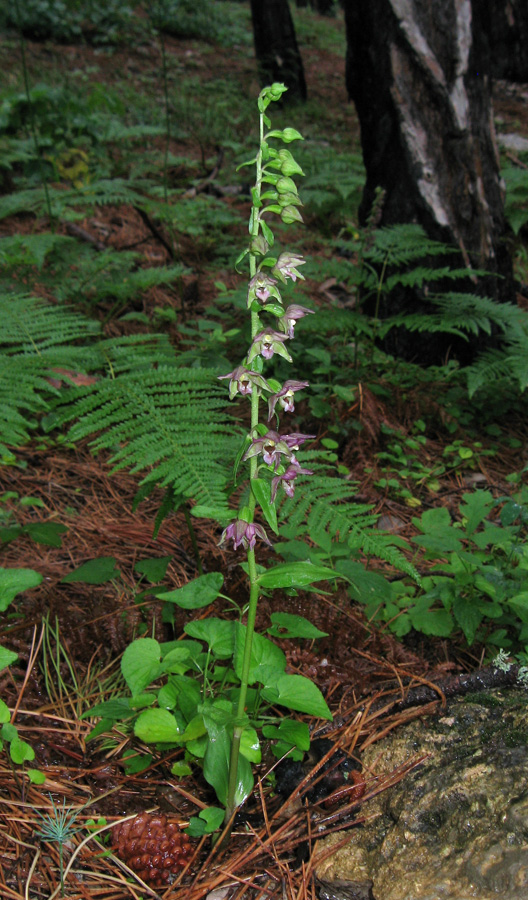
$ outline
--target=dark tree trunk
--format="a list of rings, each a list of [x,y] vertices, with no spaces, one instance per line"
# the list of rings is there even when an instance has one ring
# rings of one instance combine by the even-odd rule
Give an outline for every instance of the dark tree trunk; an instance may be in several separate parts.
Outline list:
[[[307,93],[302,60],[299,52],[292,18],[287,0],[251,0],[251,8],[253,24],[255,50],[261,87],[276,82],[282,82],[288,87],[288,91],[284,96],[284,102],[306,100]]]
[[[344,4],[347,35],[347,89],[357,108],[367,179],[359,215],[366,221],[378,186],[386,191],[380,224],[418,222],[430,237],[458,247],[465,264],[497,274],[481,283],[481,292],[500,300],[514,300],[511,261],[504,245],[505,223],[498,157],[493,132],[489,77],[485,69],[486,57],[483,37],[472,15],[471,0],[347,0]],[[401,305],[413,305],[407,296]]]
[[[485,44],[489,59],[489,70],[493,77],[523,83],[528,82],[528,0],[480,0],[473,3],[473,14],[485,37]]]

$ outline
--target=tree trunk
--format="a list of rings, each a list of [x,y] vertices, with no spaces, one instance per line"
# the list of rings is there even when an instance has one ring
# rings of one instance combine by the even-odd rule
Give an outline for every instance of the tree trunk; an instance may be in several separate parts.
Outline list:
[[[489,56],[489,71],[493,77],[522,83],[528,82],[528,0],[480,0],[474,3],[474,14],[485,37],[486,48]]]
[[[380,224],[418,222],[430,237],[458,247],[465,265],[496,273],[482,283],[482,292],[497,299],[514,300],[511,261],[503,243],[506,229],[498,157],[493,131],[489,78],[485,68],[484,38],[472,16],[471,0],[346,0],[344,5],[347,36],[347,89],[357,108],[367,180],[360,209],[361,221],[367,220],[378,185],[386,191]]]
[[[284,96],[284,102],[305,101],[307,94],[302,60],[299,52],[292,18],[287,0],[251,0],[251,8],[253,24],[255,50],[261,87],[276,82],[282,82],[288,87],[288,91]]]

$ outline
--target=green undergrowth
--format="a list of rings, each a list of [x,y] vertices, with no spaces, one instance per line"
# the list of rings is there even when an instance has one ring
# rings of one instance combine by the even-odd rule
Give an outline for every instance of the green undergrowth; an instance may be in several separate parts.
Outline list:
[[[229,46],[242,58],[252,51],[248,9],[242,3],[157,3],[142,17],[126,5],[107,4],[104,19],[100,5],[34,0],[21,5],[26,39],[106,44],[130,39],[132,49],[170,37],[196,41],[187,57],[167,54],[165,71],[147,68],[133,85],[123,77],[108,85],[101,71],[80,69],[66,80],[56,67],[28,86],[16,72],[0,106],[0,289],[0,449],[3,465],[18,466],[17,450],[36,442],[71,446],[88,439],[92,450],[109,452],[114,469],[128,468],[142,479],[137,502],[159,485],[165,493],[154,528],[175,508],[211,516],[222,525],[232,492],[248,488],[233,481],[228,462],[239,447],[243,428],[228,411],[217,377],[248,343],[248,331],[237,315],[246,307],[247,287],[226,287],[245,221],[249,192],[244,169],[234,174],[250,143],[249,88],[224,71],[212,85],[200,78],[201,59],[209,60],[217,47]],[[358,227],[357,212],[364,176],[361,158],[339,127],[331,140],[323,127],[328,113],[313,106],[298,115],[314,117],[297,157],[305,175],[301,195],[311,248],[299,302],[318,313],[299,322],[295,342],[310,391],[300,393],[293,429],[322,435],[323,455],[305,457],[314,474],[293,499],[283,499],[279,509],[280,534],[273,550],[290,566],[305,560],[307,539],[311,564],[331,568],[348,580],[350,599],[362,605],[370,621],[402,638],[411,631],[520,651],[528,645],[525,472],[512,473],[510,496],[486,490],[468,493],[449,511],[440,504],[442,484],[450,474],[467,475],[505,448],[516,449],[508,425],[525,418],[528,377],[528,317],[523,309],[474,294],[471,281],[460,291],[461,271],[445,260],[453,250],[428,239],[417,226]],[[342,456],[366,430],[361,411],[366,392],[381,406],[417,409],[402,429],[381,421],[372,465],[378,493],[413,510],[416,535],[410,542],[380,531],[372,505],[358,498],[357,480]],[[417,340],[436,333],[471,342],[498,333],[500,340],[463,369],[454,361],[425,367],[395,359],[383,349],[383,338],[403,327]],[[106,215],[140,216],[163,241],[165,262],[153,264],[141,247],[97,247],[67,229]],[[518,275],[527,271],[525,239],[528,181],[522,169],[505,166],[508,217],[514,233]],[[308,11],[295,14],[301,38],[340,55],[345,51],[339,21],[313,19]],[[425,308],[421,314],[379,316],[396,289],[408,287],[422,290]],[[200,274],[214,284],[214,301],[193,311],[183,301],[185,280]],[[51,535],[50,528],[29,530],[13,520],[3,540]],[[239,193],[196,191],[218,164],[214,183]],[[3,12],[9,40],[15,42],[15,2]],[[390,579],[373,570],[372,562],[389,567]],[[333,279],[328,295],[320,296],[319,285]],[[287,378],[287,365],[278,364],[276,377]]]

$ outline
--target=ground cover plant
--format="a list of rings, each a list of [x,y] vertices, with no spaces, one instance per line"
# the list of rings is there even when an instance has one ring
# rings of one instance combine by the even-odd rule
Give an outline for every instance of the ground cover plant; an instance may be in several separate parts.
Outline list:
[[[151,896],[165,885],[193,900],[244,878],[256,898],[284,887],[287,896],[309,897],[317,859],[311,835],[352,826],[363,798],[384,786],[361,770],[361,748],[400,720],[395,708],[379,720],[377,697],[398,697],[423,679],[441,685],[445,675],[500,661],[526,663],[527,632],[525,439],[526,315],[522,289],[517,308],[448,289],[458,272],[445,262],[446,248],[409,226],[379,229],[374,209],[366,229],[356,223],[363,176],[357,129],[343,86],[344,48],[340,21],[296,12],[312,94],[306,107],[281,108],[279,86],[260,96],[261,135],[255,126],[256,78],[247,8],[221,1],[205,19],[201,4],[161,4],[147,11],[71,4],[49,3],[10,6],[0,54],[14,58],[0,112],[0,319],[0,542],[0,693],[2,812],[8,829],[1,877],[8,895],[84,896],[84,880],[103,897]],[[454,360],[428,367],[393,359],[382,341],[403,325],[419,340],[422,329],[463,337],[500,331],[503,343],[462,369]],[[504,159],[518,281],[526,280],[523,155]],[[422,285],[431,311],[425,316],[380,318],[380,305],[404,284]],[[151,861],[170,835],[168,883]],[[138,867],[130,842],[158,841]],[[283,756],[297,774],[288,782]],[[308,847],[304,868],[293,862]]]

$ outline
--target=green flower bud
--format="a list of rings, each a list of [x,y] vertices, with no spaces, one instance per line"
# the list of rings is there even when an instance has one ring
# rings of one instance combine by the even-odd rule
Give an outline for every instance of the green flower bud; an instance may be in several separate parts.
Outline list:
[[[283,147],[278,154],[278,158],[281,164],[281,171],[284,176],[291,176],[297,174],[304,175],[304,172],[294,159],[290,151]]]
[[[296,194],[297,192],[297,187],[294,181],[289,177],[283,176],[278,179],[275,186],[278,192],[281,193],[290,192]]]
[[[284,142],[289,143],[295,140],[303,140],[302,135],[295,128],[288,127],[282,130],[282,138]]]
[[[296,208],[290,204],[282,209],[281,213],[280,213],[282,221],[286,224],[291,224],[296,221],[303,222],[303,219],[300,213]]]
[[[280,206],[284,207],[290,204],[296,206],[301,206],[303,205],[297,193],[287,192],[279,195],[278,200]]]

